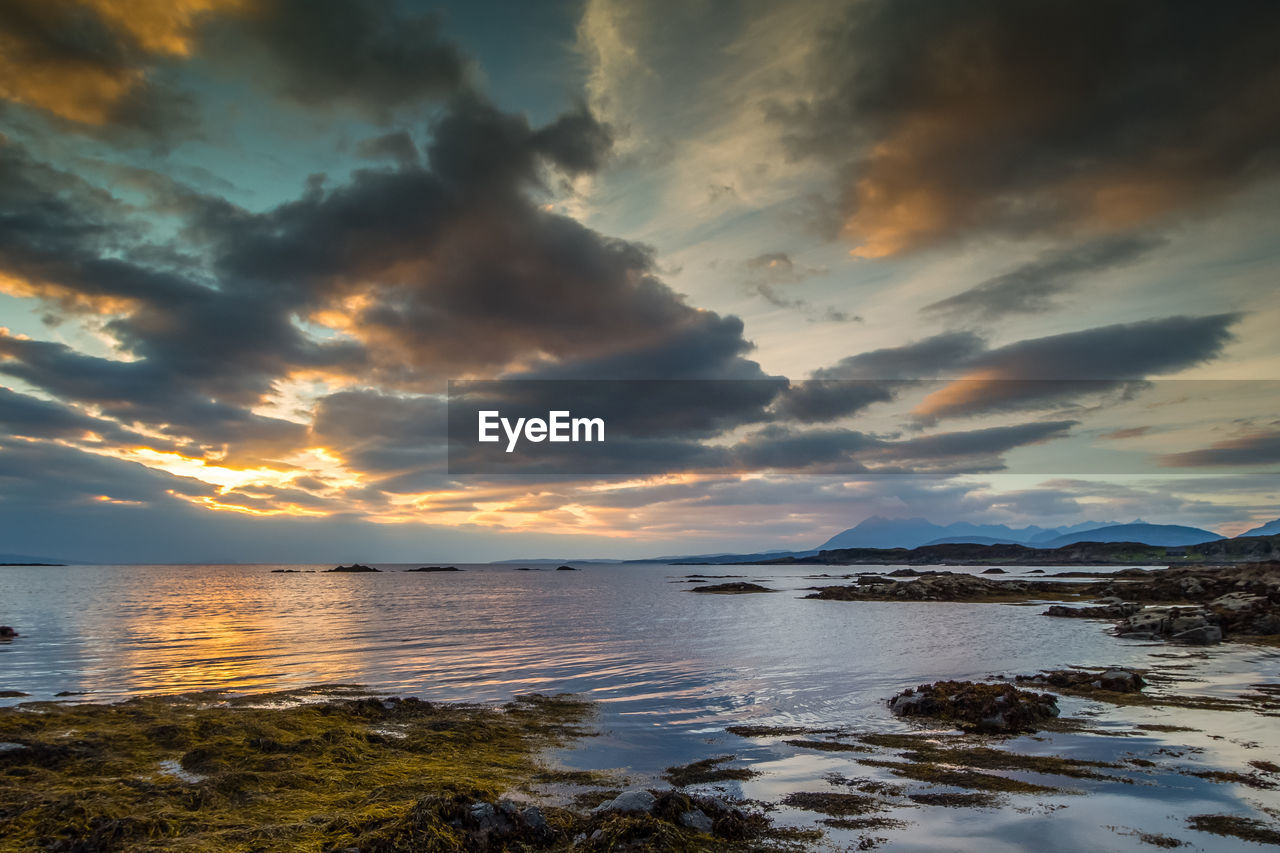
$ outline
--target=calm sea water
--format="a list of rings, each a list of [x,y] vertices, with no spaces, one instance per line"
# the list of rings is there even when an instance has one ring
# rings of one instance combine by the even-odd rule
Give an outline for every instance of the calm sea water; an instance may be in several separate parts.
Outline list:
[[[826,567],[697,567],[657,565],[583,565],[579,572],[517,571],[510,565],[462,565],[459,573],[406,573],[381,563],[381,574],[271,573],[271,568],[326,569],[330,566],[93,566],[0,568],[0,623],[17,627],[22,638],[0,645],[0,687],[45,700],[67,691],[98,702],[145,693],[220,689],[255,692],[323,683],[359,683],[384,692],[441,700],[501,700],[526,692],[578,692],[601,703],[600,736],[559,757],[569,765],[623,768],[638,781],[695,758],[731,753],[765,772],[732,792],[774,800],[793,790],[825,790],[830,773],[869,776],[850,759],[727,735],[724,726],[743,722],[884,730],[905,728],[887,713],[884,699],[906,687],[941,678],[978,678],[1078,665],[1128,665],[1174,672],[1200,694],[1237,695],[1253,682],[1280,680],[1280,655],[1273,649],[1227,645],[1198,650],[1116,640],[1097,622],[1044,618],[1037,606],[805,601],[802,588],[828,582],[807,577]],[[1037,849],[1139,849],[1143,843],[1125,830],[1161,831],[1221,850],[1249,846],[1183,830],[1185,814],[1280,807],[1272,793],[1177,775],[1154,775],[1134,785],[1092,785],[1093,796],[1049,804],[1017,802],[998,810],[914,809],[911,830],[881,832],[887,849],[1018,849],[1034,840]],[[1177,747],[1194,765],[1241,769],[1246,761],[1280,754],[1280,725],[1255,714],[1126,709],[1068,700],[1063,708],[1131,733],[1121,746],[1134,754]],[[690,593],[687,574],[741,575],[781,591],[768,595],[710,596]],[[1116,738],[1056,736],[1024,747],[1114,757]],[[1172,720],[1201,730],[1200,734],[1132,736],[1133,723]],[[1035,827],[1052,820],[1055,839],[1039,838]]]

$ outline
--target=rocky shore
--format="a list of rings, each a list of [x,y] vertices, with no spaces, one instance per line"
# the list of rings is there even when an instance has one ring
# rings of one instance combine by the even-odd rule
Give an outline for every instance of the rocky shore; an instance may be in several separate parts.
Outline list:
[[[805,598],[845,601],[980,602],[1024,604],[1042,601],[1079,601],[1079,605],[1053,604],[1044,613],[1051,617],[1115,620],[1114,634],[1132,639],[1165,640],[1208,645],[1226,639],[1266,642],[1280,640],[1280,561],[1216,566],[1174,566],[1160,570],[1131,569],[1086,580],[1065,581],[1001,579],[942,571],[898,570],[887,575],[869,574],[858,577],[853,584],[818,587]],[[1090,576],[1086,572],[1072,572],[1073,577]]]
[[[218,694],[136,699],[112,705],[35,703],[0,710],[0,833],[5,849],[91,852],[176,849],[187,851],[322,851],[326,853],[409,853],[459,851],[632,851],[751,850],[797,838],[797,831],[775,827],[757,807],[680,789],[617,788],[624,781],[607,772],[561,770],[543,763],[541,754],[590,733],[591,704],[569,697],[526,696],[500,707],[436,703],[365,695],[355,688],[324,687],[290,693],[231,698]]]

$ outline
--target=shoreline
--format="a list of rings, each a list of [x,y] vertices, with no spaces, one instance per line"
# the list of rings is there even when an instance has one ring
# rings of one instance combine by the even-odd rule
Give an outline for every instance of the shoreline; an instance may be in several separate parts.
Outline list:
[[[985,685],[1021,696],[1055,696],[1071,712],[994,732],[966,725],[961,717],[898,717],[908,725],[884,729],[728,723],[715,747],[726,752],[668,768],[661,778],[637,782],[615,768],[571,769],[547,760],[553,750],[590,749],[596,706],[575,696],[523,696],[505,704],[441,703],[381,696],[356,687],[333,685],[238,697],[217,693],[138,697],[108,704],[37,702],[0,710],[0,833],[21,850],[214,850],[247,845],[259,850],[314,850],[329,853],[472,850],[803,851],[852,837],[867,850],[938,816],[1001,809],[1053,809],[1166,777],[1259,792],[1280,788],[1280,767],[1261,754],[1238,766],[1196,767],[1168,746],[1205,733],[1206,714],[1280,716],[1280,687],[1261,685],[1234,698],[1184,693],[1175,670],[1144,673],[1121,685],[1096,670],[1080,669],[990,678]],[[739,756],[746,746],[789,750],[799,756],[842,760],[851,771],[798,785],[767,800],[742,795],[740,787],[770,772]],[[1280,823],[1262,814],[1203,813],[1185,815],[1185,831],[1280,845]],[[1145,831],[1156,846],[1182,846],[1183,838]],[[1124,715],[1120,727],[1097,719],[1096,705]],[[1129,747],[1134,737],[1154,744],[1142,758]]]

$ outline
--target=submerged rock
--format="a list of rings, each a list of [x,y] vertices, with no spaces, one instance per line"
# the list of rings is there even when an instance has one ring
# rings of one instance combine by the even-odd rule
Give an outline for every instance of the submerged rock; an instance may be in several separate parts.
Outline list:
[[[1104,600],[1108,603],[1099,603],[1093,606],[1076,607],[1061,605],[1051,605],[1043,614],[1051,617],[1068,618],[1113,619],[1127,617],[1141,610],[1143,606],[1136,603]]]
[[[873,577],[861,576],[855,585],[822,587],[806,598],[833,600],[971,601],[980,600],[1007,600],[1026,596],[1039,588],[1030,582],[1017,580],[994,580],[973,575],[944,572],[917,572],[914,580],[892,580],[890,576]],[[1041,582],[1041,586],[1052,587],[1052,582]],[[1058,588],[1047,592],[1061,591],[1063,587]]]
[[[690,592],[729,594],[758,593],[774,592],[775,590],[756,584],[745,582],[732,582],[727,583],[693,587]]]
[[[1077,692],[1088,692],[1100,690],[1123,693],[1131,693],[1139,691],[1147,684],[1140,671],[1122,668],[1112,668],[1103,671],[1070,669],[1045,671],[1032,676],[1016,676],[1015,681],[1021,684],[1026,684],[1050,687]]]
[[[954,724],[961,728],[993,733],[1008,733],[1038,730],[1040,723],[1059,715],[1056,697],[1018,689],[1008,684],[986,684],[964,681],[942,681],[903,691],[889,700],[890,710],[897,716],[924,717]]]

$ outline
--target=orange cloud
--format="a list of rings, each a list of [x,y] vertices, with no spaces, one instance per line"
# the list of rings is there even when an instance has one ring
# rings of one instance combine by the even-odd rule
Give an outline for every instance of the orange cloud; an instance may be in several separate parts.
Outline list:
[[[196,27],[203,16],[237,11],[247,5],[247,0],[79,0],[75,2],[49,2],[45,0],[10,0],[10,7],[0,27],[0,98],[41,109],[80,124],[100,126],[110,123],[120,102],[146,80],[149,65],[158,59],[190,56]]]

